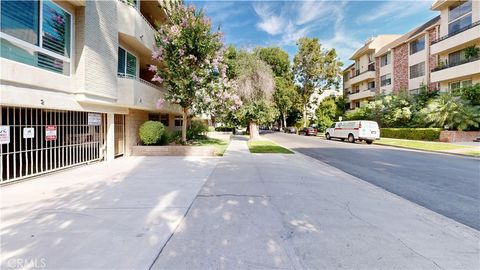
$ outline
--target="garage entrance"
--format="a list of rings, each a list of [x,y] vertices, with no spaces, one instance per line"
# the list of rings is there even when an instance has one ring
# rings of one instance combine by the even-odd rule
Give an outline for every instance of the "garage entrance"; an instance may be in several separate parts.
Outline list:
[[[67,111],[2,106],[0,113],[0,155],[1,159],[0,168],[0,183],[8,182],[89,162],[103,159],[103,151],[105,143],[105,124],[106,118],[105,114],[89,112]]]

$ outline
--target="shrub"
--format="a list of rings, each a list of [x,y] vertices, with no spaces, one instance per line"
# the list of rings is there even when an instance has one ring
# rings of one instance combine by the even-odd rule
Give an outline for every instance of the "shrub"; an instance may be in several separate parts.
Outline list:
[[[155,121],[148,121],[144,123],[140,126],[139,132],[139,136],[142,143],[142,144],[147,145],[151,145],[160,143],[163,134],[164,134],[165,130],[164,126],[161,122]]]
[[[415,140],[434,141],[439,140],[441,129],[439,128],[381,128],[381,137],[391,138],[406,139]]]
[[[190,126],[187,131],[187,137],[189,140],[194,139],[196,139],[208,132],[208,125],[203,122],[199,120],[192,120]]]

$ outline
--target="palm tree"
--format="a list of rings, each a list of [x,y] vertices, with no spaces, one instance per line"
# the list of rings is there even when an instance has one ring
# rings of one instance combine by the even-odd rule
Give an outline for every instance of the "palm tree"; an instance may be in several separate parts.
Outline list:
[[[422,112],[425,116],[425,120],[432,126],[439,127],[447,126],[452,129],[463,130],[470,128],[478,128],[480,123],[480,106],[475,106],[457,96],[450,93],[446,93],[431,101]]]

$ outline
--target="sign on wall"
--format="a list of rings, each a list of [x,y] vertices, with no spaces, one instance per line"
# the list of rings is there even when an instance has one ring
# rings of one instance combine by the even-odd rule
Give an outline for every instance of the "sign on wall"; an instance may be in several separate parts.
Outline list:
[[[57,139],[57,129],[56,125],[47,125],[46,128],[45,133],[45,137],[46,141],[53,141]]]
[[[6,144],[10,143],[10,127],[8,126],[0,126],[0,144]]]
[[[34,138],[34,128],[23,128],[23,138],[25,139]]]
[[[96,126],[100,126],[101,124],[101,114],[97,113],[88,113],[88,125]]]

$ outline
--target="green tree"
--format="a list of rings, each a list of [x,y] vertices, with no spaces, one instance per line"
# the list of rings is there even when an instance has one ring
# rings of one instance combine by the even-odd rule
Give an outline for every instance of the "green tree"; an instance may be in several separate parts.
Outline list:
[[[476,105],[472,105],[469,101],[463,99],[451,93],[445,93],[434,99],[429,102],[426,108],[424,108],[421,112],[425,118],[427,123],[434,127],[442,127],[448,126],[449,129],[456,129],[460,131],[468,129],[478,129],[480,122],[480,106]]]
[[[470,102],[473,105],[480,105],[480,83],[477,83],[477,84],[457,89],[453,90],[454,95],[459,96],[463,99]]]
[[[258,47],[254,49],[254,53],[262,60],[270,66],[273,72],[275,77],[291,77],[291,72],[289,56],[287,52],[282,49],[278,47]]]
[[[333,86],[338,87],[340,79],[340,69],[342,65],[337,56],[335,49],[323,49],[317,38],[305,38],[307,37],[299,39],[297,43],[298,51],[294,58],[294,65],[293,70],[296,82],[300,84],[300,101],[303,108],[303,116],[304,126],[307,126],[307,106],[311,95],[316,91],[320,92]]]
[[[205,96],[212,96],[209,91],[216,88],[207,86],[213,81],[226,69],[221,65],[223,61],[223,44],[221,40],[222,32],[211,32],[211,23],[202,10],[198,11],[194,6],[187,7],[182,5],[172,10],[166,23],[161,25],[156,38],[156,49],[152,54],[152,58],[162,64],[158,66],[150,65],[150,70],[156,73],[151,81],[163,82],[167,91],[165,99],[182,107],[183,114],[182,137],[183,142],[187,141],[186,133],[189,110],[196,108],[204,108]],[[224,81],[216,81],[221,84]]]
[[[266,124],[272,122],[276,116],[276,111],[273,105],[273,95],[275,88],[273,73],[269,65],[267,64],[254,54],[244,51],[240,51],[237,56],[237,75],[236,82],[237,86],[236,90],[238,95],[242,100],[243,104],[236,114],[241,123],[248,125],[250,133],[250,139],[255,140],[259,138],[258,125]]]
[[[280,114],[280,122],[282,127],[287,125],[286,122],[288,113],[297,102],[297,94],[293,80],[293,76],[291,70],[290,62],[288,53],[279,47],[258,47],[253,51],[256,55],[271,67],[275,77],[275,91],[273,97],[274,103]]]

